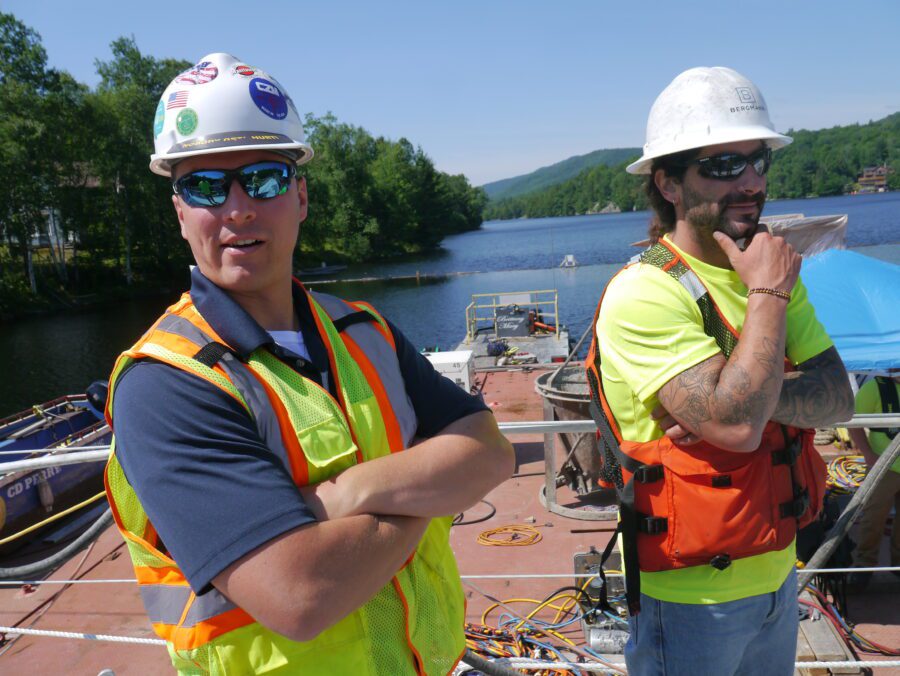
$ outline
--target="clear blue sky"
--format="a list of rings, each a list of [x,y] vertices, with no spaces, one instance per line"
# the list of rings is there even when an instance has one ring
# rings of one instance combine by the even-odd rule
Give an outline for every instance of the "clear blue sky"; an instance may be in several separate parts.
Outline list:
[[[376,2],[327,1],[183,2],[0,0],[0,10],[11,13],[41,34],[51,64],[93,87],[98,81],[93,61],[110,59],[109,42],[132,34],[143,54],[196,61],[207,52],[226,51],[273,74],[288,89],[301,112],[334,113],[338,119],[394,139],[404,136],[424,149],[442,171],[466,174],[475,185],[510,177],[595,149],[643,145],[646,116],[656,95],[679,72],[693,66],[729,65],[753,79],[761,87],[778,130],[819,128],[878,119],[900,110],[900,1],[884,0],[854,3],[827,0],[811,1],[702,2],[506,1],[479,0]]]

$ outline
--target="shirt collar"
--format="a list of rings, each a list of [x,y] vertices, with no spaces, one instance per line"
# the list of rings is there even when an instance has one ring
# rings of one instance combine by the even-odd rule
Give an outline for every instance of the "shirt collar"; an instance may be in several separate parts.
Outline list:
[[[275,346],[274,341],[269,333],[254,320],[248,313],[223,290],[203,275],[198,267],[193,267],[191,274],[191,286],[190,295],[196,308],[213,329],[238,355],[242,359],[246,360],[252,352],[263,346]],[[319,371],[327,371],[329,367],[327,352],[317,330],[305,288],[296,281],[292,289],[294,304],[294,310],[298,317],[301,333],[309,351],[313,366]]]

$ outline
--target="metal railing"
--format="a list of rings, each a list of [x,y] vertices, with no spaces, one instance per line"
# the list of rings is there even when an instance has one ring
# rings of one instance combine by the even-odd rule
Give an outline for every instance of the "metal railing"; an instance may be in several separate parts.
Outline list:
[[[559,340],[559,327],[558,298],[557,289],[483,294],[472,294],[472,300],[466,309],[466,344],[471,343],[477,334],[479,322],[492,322],[495,334],[497,327],[497,309],[516,305],[525,308],[534,308],[541,310],[542,318],[552,317],[555,337]],[[490,310],[489,314],[479,314],[479,310]],[[547,307],[546,313],[541,309]]]
[[[88,450],[59,453],[48,456],[0,464],[0,475],[15,471],[106,460],[109,455],[109,445],[97,445]],[[597,429],[593,420],[553,421],[547,420],[536,421],[498,422],[499,430],[506,436],[533,434],[547,435],[567,433],[578,434],[593,434]],[[859,428],[900,426],[900,414],[857,414],[849,421],[835,424],[829,427]],[[45,449],[15,451],[17,454],[44,453]]]

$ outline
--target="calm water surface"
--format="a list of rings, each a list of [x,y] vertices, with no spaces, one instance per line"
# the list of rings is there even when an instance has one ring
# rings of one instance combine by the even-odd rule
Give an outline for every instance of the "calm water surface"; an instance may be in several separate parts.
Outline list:
[[[486,222],[481,230],[447,238],[437,253],[387,264],[353,266],[339,275],[344,280],[311,287],[352,300],[368,300],[400,327],[415,345],[452,349],[465,334],[465,309],[474,293],[508,292],[521,290],[558,289],[561,318],[577,339],[591,320],[602,286],[636,250],[629,244],[645,237],[648,212],[623,214]],[[80,392],[93,380],[107,377],[116,356],[136,339],[175,297],[138,300],[83,312],[26,319],[0,326],[0,352],[3,361],[0,376],[0,417],[61,394]],[[811,215],[848,213],[847,246],[874,257],[900,264],[900,193],[769,202],[766,215],[801,213]],[[359,282],[347,281],[360,278],[415,276],[416,272],[436,277]],[[570,270],[556,268],[565,254],[575,254],[581,266]]]

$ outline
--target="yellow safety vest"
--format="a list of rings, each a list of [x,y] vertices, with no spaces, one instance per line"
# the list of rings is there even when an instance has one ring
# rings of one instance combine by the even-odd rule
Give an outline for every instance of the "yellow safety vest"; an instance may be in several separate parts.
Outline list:
[[[155,530],[117,460],[114,447],[106,469],[106,489],[115,520],[129,549],[143,601],[155,632],[165,640],[175,668],[182,674],[343,674],[384,676],[448,674],[464,653],[465,604],[456,563],[449,545],[450,517],[433,519],[409,562],[370,601],[310,641],[296,642],[269,630],[215,589],[198,596],[191,590],[177,563],[163,550]],[[133,347],[120,356],[111,375],[107,417],[112,427],[112,405],[117,378],[136,360],[150,358],[187,371],[214,384],[236,399],[252,417],[266,445],[276,454],[298,486],[320,483],[354,464],[404,450],[415,432],[416,418],[404,387],[391,331],[378,313],[364,303],[351,304],[326,294],[310,293],[310,306],[328,354],[338,398],[292,369],[263,347],[254,351],[245,363],[238,359],[196,309],[188,293],[183,295]]]

